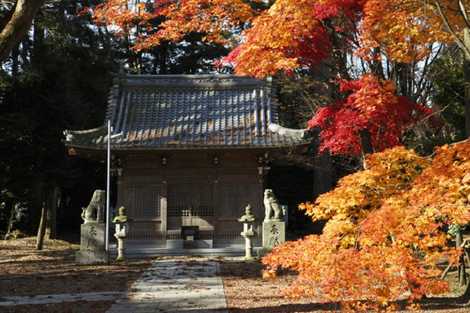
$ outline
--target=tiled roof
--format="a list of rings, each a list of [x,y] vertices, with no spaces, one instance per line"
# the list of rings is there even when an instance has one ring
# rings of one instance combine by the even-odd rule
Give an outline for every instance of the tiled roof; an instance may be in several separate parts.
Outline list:
[[[270,82],[229,75],[129,75],[116,80],[111,90],[105,122],[110,119],[113,130],[112,141],[113,149],[162,149],[217,148],[226,147],[233,148],[282,147],[300,144],[301,140],[271,132],[268,128],[271,123],[278,123],[277,104]],[[106,142],[106,125],[98,128],[84,131],[65,131],[67,146],[97,149],[104,149]]]

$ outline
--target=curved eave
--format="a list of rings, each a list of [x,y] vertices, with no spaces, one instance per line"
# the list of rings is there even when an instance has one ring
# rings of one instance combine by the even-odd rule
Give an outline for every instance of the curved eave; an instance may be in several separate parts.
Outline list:
[[[265,149],[280,149],[293,148],[310,144],[310,140],[289,137],[284,135],[272,134],[268,137],[263,136],[254,138],[256,142],[239,143],[235,142],[221,143],[218,142],[208,143],[183,142],[179,143],[156,143],[151,141],[139,140],[135,143],[127,142],[128,138],[120,134],[111,135],[111,148],[116,151],[143,151],[196,150],[239,150],[244,149],[248,150]],[[64,142],[65,146],[76,150],[99,151],[104,151],[107,147],[107,129],[105,125],[94,129],[76,131],[68,130],[64,131],[65,138]]]
[[[65,137],[64,144],[71,147],[80,146],[87,146],[89,147],[96,146],[93,141],[97,139],[95,138],[106,136],[107,131],[105,126],[99,127],[87,130],[64,130],[63,133]]]
[[[112,145],[112,150],[125,151],[158,151],[162,150],[166,151],[171,150],[229,150],[252,149],[252,150],[261,149],[282,149],[302,146],[310,144],[309,140],[290,144],[266,145],[198,145],[171,145],[153,146],[131,145]],[[106,145],[89,145],[77,144],[65,142],[66,147],[77,149],[100,151],[104,151],[106,149]]]

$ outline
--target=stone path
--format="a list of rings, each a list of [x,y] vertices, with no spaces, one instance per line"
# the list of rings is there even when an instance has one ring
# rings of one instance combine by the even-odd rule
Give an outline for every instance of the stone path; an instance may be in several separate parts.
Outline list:
[[[218,275],[218,263],[211,261],[191,261],[159,260],[154,262],[132,286],[129,292],[123,297],[117,300],[106,313],[212,313],[228,313],[227,309],[222,280]]]
[[[46,295],[24,296],[0,296],[0,307],[4,306],[27,305],[51,304],[58,303],[81,301],[112,301],[120,297],[125,293],[122,292],[95,292],[91,293],[77,293],[55,294]]]

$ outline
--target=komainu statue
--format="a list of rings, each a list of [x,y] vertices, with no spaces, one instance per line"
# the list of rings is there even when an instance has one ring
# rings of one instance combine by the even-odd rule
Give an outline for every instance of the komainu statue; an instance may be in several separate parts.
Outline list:
[[[104,222],[105,201],[105,197],[106,193],[102,190],[95,190],[95,191],[89,204],[86,208],[82,208],[82,212],[81,216],[84,221],[84,224],[95,222],[101,223]]]
[[[7,231],[4,238],[5,240],[26,237],[26,234],[23,232],[27,229],[28,209],[28,203],[24,201],[20,201],[15,203],[11,211],[10,218],[9,216]],[[4,208],[1,204],[0,209]]]
[[[280,221],[281,217],[282,209],[277,199],[274,194],[272,189],[265,189],[264,194],[265,217],[264,221],[272,221],[270,220]]]

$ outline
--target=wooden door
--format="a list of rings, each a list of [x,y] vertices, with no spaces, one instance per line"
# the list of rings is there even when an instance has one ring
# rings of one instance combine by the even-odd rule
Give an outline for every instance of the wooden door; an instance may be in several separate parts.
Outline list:
[[[127,187],[125,192],[126,196],[126,207],[128,211],[128,215],[131,220],[130,225],[130,230],[129,239],[162,239],[161,218],[161,205],[162,189],[160,184],[135,184]]]
[[[190,182],[169,184],[168,187],[167,236],[168,239],[180,239],[181,226],[198,226],[202,237],[208,237],[204,234],[213,230],[214,209],[213,200],[213,189],[211,184],[203,181],[196,182]]]
[[[256,224],[259,224],[263,215],[262,196],[262,192],[260,184],[256,182],[243,180],[244,178],[225,176],[218,186],[218,191],[216,197],[216,203],[217,221],[215,225],[214,244],[219,245],[241,244],[245,242],[240,234],[242,230],[242,224],[237,220],[245,213],[245,208],[249,203],[253,213],[257,218]],[[260,233],[256,231],[256,237],[253,242],[257,244]]]

